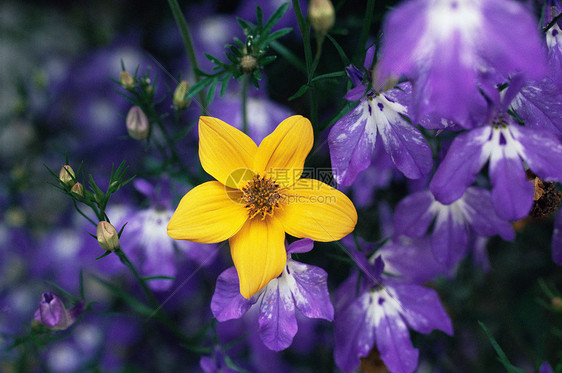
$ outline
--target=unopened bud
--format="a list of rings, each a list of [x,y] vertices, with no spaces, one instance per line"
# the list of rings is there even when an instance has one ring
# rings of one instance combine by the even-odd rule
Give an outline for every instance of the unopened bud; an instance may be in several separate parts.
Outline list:
[[[83,185],[79,182],[75,182],[77,183],[73,185],[71,189],[71,192],[81,197],[85,196],[84,195],[84,189]]]
[[[184,99],[186,94],[189,89],[189,85],[187,81],[181,81],[178,85],[174,93],[173,98],[173,103],[174,107],[178,110],[182,110],[189,106],[192,100],[188,99]]]
[[[244,55],[240,60],[240,66],[241,70],[245,73],[249,73],[254,71],[257,67],[257,61],[255,57],[251,55]]]
[[[308,12],[308,16],[310,20],[312,28],[319,34],[326,34],[333,26],[335,22],[335,10],[330,0],[311,0],[309,4]]]
[[[59,173],[59,178],[61,185],[69,187],[72,187],[75,183],[75,174],[72,168],[68,165],[64,165],[61,169]]]
[[[99,244],[101,248],[107,251],[116,251],[119,247],[119,240],[118,233],[113,225],[106,221],[100,221],[97,226],[97,239]]]
[[[139,106],[133,106],[129,111],[126,118],[126,124],[127,130],[130,136],[134,139],[139,140],[143,140],[147,138],[150,130],[149,122],[146,115]]]
[[[70,309],[66,309],[62,301],[53,293],[46,292],[42,294],[42,298],[39,307],[34,315],[34,320],[39,323],[52,330],[64,330],[71,326],[84,311],[85,305],[83,301],[78,302],[75,306]]]
[[[126,89],[129,90],[134,88],[135,79],[126,71],[121,71],[120,74],[119,78],[121,86]]]

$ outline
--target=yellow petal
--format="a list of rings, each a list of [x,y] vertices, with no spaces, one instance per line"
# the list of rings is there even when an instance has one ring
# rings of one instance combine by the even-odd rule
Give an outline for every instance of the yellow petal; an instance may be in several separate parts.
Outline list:
[[[168,235],[172,238],[204,243],[214,243],[224,241],[237,233],[248,218],[248,213],[243,204],[239,203],[242,193],[238,190],[226,187],[217,181],[211,181],[202,184],[192,189],[182,198],[167,227]]]
[[[287,233],[299,238],[307,237],[317,241],[325,242],[339,240],[353,231],[357,222],[357,213],[355,207],[348,197],[341,192],[320,181],[311,179],[301,179],[286,191],[287,195],[287,204],[280,210],[275,212],[275,217],[279,219]]]
[[[309,120],[299,115],[288,118],[281,122],[275,130],[262,141],[256,154],[254,164],[254,170],[257,172],[266,172],[279,183],[283,186],[288,187],[295,183],[301,176],[305,160],[312,147],[314,139],[312,126]]]
[[[203,169],[217,180],[226,185],[233,188],[238,188],[238,182],[240,178],[244,174],[243,170],[251,169],[253,165],[253,159],[257,151],[257,147],[251,138],[242,132],[219,119],[205,116],[201,116],[199,122],[199,156]],[[233,173],[240,173],[232,178]]]
[[[273,279],[280,275],[286,263],[287,256],[284,244],[285,233],[281,224],[274,218],[270,218],[263,220],[255,218],[247,221],[240,231],[229,240],[233,262],[237,270],[240,283],[240,292],[247,300],[265,286]]]

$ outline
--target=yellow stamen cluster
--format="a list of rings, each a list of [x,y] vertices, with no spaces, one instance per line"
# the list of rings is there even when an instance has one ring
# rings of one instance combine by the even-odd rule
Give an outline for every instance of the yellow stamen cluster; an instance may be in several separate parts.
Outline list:
[[[275,208],[279,208],[286,198],[278,184],[266,176],[261,176],[258,174],[241,189],[243,193],[242,202],[248,210],[250,219],[251,219],[259,215],[263,221],[268,215],[272,215]]]

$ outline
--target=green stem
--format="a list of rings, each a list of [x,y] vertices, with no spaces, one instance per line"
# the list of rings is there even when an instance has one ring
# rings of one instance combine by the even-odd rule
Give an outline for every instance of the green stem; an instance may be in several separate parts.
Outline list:
[[[305,20],[301,10],[300,5],[298,0],[292,0],[292,4],[295,12],[301,33],[303,37],[304,44],[305,62],[307,73],[308,75],[311,70],[312,56],[312,52],[310,42],[310,30],[308,25]],[[308,80],[309,82],[311,78],[307,76]]]
[[[146,297],[150,304],[154,309],[158,309],[159,303],[156,298],[152,292],[148,287],[145,281],[139,274],[135,267],[123,250],[119,249],[114,252],[119,258],[122,263],[129,269],[141,287]]]
[[[247,90],[249,78],[249,74],[244,74],[242,78],[241,97],[241,101],[242,123],[242,131],[246,134],[248,134],[248,130],[247,107]]]
[[[192,345],[198,341],[193,340],[182,333],[174,322],[161,309],[158,301],[147,285],[145,280],[140,276],[134,265],[130,260],[122,249],[117,249],[115,253],[121,261],[131,272],[141,287],[144,294],[154,311],[154,316],[161,322],[180,340],[185,344]]]
[[[355,58],[357,64],[362,64],[364,57],[366,52],[365,47],[371,26],[374,16],[375,0],[368,0],[366,12],[360,36],[359,41],[358,49]]]
[[[199,68],[192,39],[186,20],[182,13],[177,0],[168,0],[168,2],[175,20],[180,30],[184,43],[185,48],[195,77],[197,82],[201,79],[201,75],[199,73]],[[199,94],[203,115],[208,115],[206,99],[202,90]]]

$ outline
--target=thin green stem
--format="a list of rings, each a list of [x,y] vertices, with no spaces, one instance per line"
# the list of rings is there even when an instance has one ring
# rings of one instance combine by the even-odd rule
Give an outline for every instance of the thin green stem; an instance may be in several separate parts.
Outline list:
[[[197,82],[202,78],[199,72],[199,68],[191,35],[185,18],[182,13],[177,0],[168,0],[168,2],[175,20],[180,30],[184,43],[185,48],[195,77]],[[201,102],[201,108],[204,116],[208,114],[206,99],[202,90],[199,94],[199,98]]]
[[[95,226],[97,226],[97,224],[89,217],[82,211],[81,210],[78,206],[75,199],[73,199],[73,204],[78,213],[84,217],[87,220]]]
[[[357,52],[355,55],[355,60],[357,64],[361,63],[364,58],[366,52],[365,47],[370,30],[371,26],[374,16],[375,0],[368,0],[366,9],[365,18],[362,24],[362,28],[360,36],[359,41]]]
[[[304,44],[305,62],[307,74],[309,74],[311,70],[312,58],[312,52],[310,42],[310,30],[308,25],[302,13],[299,2],[298,0],[292,0],[292,4],[295,12],[301,33],[303,37]]]
[[[242,123],[242,132],[248,134],[248,130],[247,107],[247,89],[249,80],[249,76],[248,74],[244,74],[242,78],[241,97],[241,101]]]
[[[119,249],[114,252],[119,258],[122,263],[129,269],[139,284],[145,296],[151,305],[155,309],[159,309],[159,303],[156,298],[152,292],[148,287],[145,280],[141,277],[133,264],[123,250]]]

